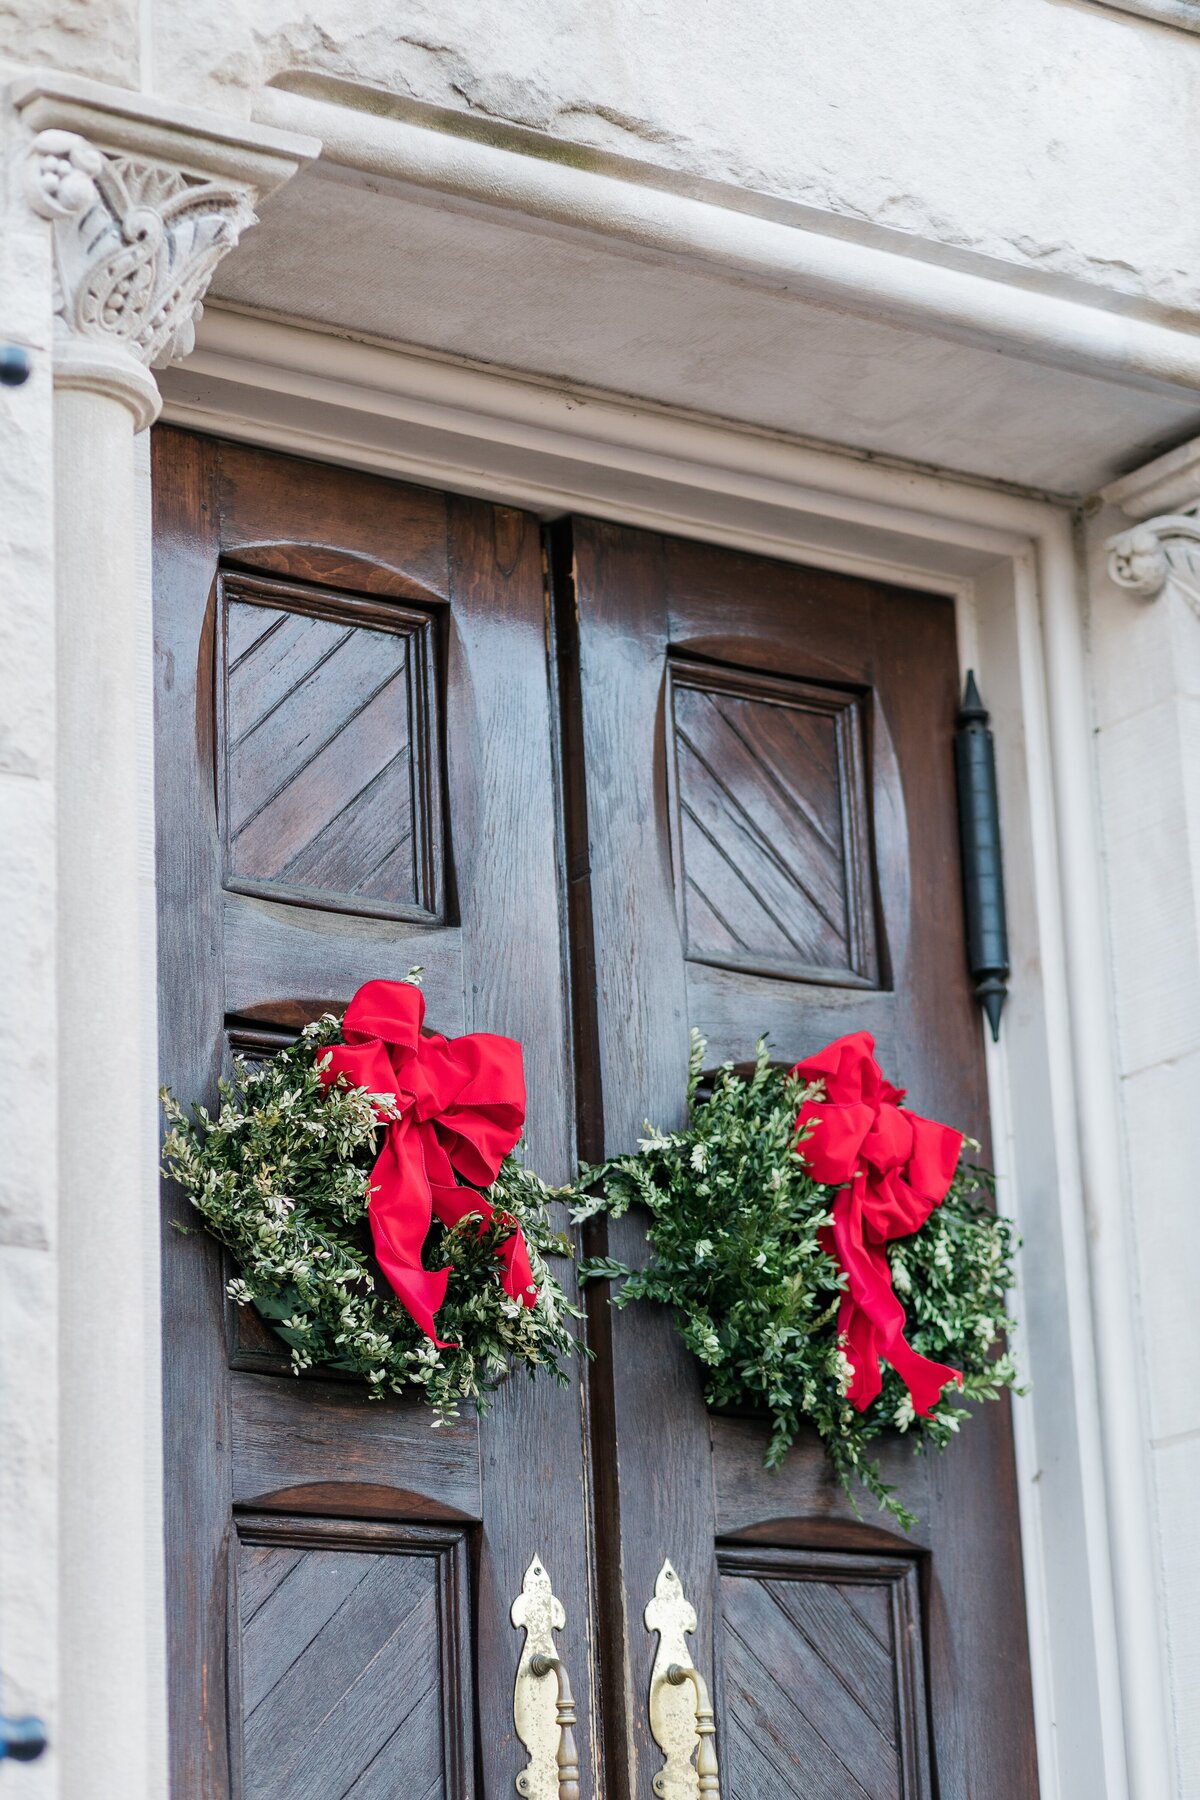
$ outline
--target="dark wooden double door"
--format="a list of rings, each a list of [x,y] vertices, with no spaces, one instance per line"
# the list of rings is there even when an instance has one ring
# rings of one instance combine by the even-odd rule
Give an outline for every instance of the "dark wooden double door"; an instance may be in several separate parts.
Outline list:
[[[762,1030],[789,1060],[862,1025],[921,1110],[985,1131],[980,1035],[964,979],[950,748],[957,684],[953,609],[943,600],[580,519],[546,527],[522,512],[163,430],[155,451],[158,818],[163,1078],[181,1095],[208,1094],[232,1048],[263,1054],[367,980],[423,965],[430,1023],[448,1033],[490,1028],[523,1041],[529,1090],[528,1156],[551,1181],[682,1116],[689,1026],[705,1032],[711,1061],[748,1058]],[[578,1698],[582,1793],[591,1800],[649,1800],[661,1757],[648,1731],[647,1692],[656,1640],[642,1619],[666,1557],[698,1615],[692,1653],[714,1690],[725,1800],[1022,1800],[1037,1793],[1014,1477],[1007,1409],[989,1407],[943,1460],[913,1460],[899,1443],[885,1452],[922,1523],[911,1539],[845,1504],[813,1442],[769,1476],[757,1419],[706,1414],[696,1372],[662,1314],[589,1300],[593,1360],[565,1387],[510,1378],[488,1417],[433,1431],[418,1405],[367,1401],[350,1382],[291,1377],[268,1331],[225,1301],[223,1258],[167,1190],[164,1307],[172,1769],[176,1800],[506,1800],[526,1759],[513,1727],[513,1683],[522,1641],[509,1616],[530,1560],[541,1557],[565,1613],[557,1641]],[[615,1253],[636,1255],[642,1226],[633,1218],[611,1229]]]

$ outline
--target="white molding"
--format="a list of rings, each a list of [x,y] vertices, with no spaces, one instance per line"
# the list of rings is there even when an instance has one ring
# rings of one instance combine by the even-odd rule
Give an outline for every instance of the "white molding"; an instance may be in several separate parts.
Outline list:
[[[310,136],[241,121],[234,117],[159,100],[146,93],[123,89],[55,69],[34,68],[23,72],[9,83],[8,97],[32,133],[51,128],[76,132],[98,143],[104,150],[172,164],[214,180],[236,181],[252,187],[260,201],[292,177],[301,166],[320,154],[321,143]]]
[[[1184,512],[1200,504],[1200,438],[1195,438],[1177,447],[1106,486],[1098,496],[1101,500],[1120,509],[1130,519],[1141,522],[1159,514]]]
[[[1107,9],[1135,15],[1194,33],[1200,33],[1200,5],[1194,0],[1099,0]]]
[[[1115,1122],[1117,1101],[1085,681],[1080,580],[1071,515],[1041,501],[758,433],[232,314],[209,313],[194,358],[164,379],[165,417],[203,430],[528,506],[546,515],[571,509],[955,595],[962,655],[976,666],[998,725],[1016,976],[1000,1046],[987,1052],[1001,1188],[1025,1235],[1023,1348],[1034,1386],[1017,1408],[1017,1453],[1043,1800],[1163,1800],[1170,1789],[1146,1464],[1128,1424],[1143,1415]]]
[[[601,240],[608,250],[729,276],[747,286],[791,293],[806,301],[1174,398],[1200,390],[1200,339],[1162,315],[1098,289],[1094,300],[1081,285],[1069,293],[1053,284],[1016,280],[1012,269],[1002,264],[956,267],[912,245],[907,253],[846,235],[843,221],[809,212],[801,225],[697,197],[661,182],[650,165],[612,162],[577,145],[541,135],[537,151],[528,142],[535,134],[503,133],[503,142],[485,142],[439,115],[417,123],[422,111],[410,102],[400,111],[375,90],[336,83],[337,101],[275,87],[260,92],[254,117],[275,127],[319,137],[324,147],[314,175],[343,180],[345,171],[416,194],[537,222],[540,228]]]
[[[427,353],[333,337],[316,331],[210,306],[186,366],[163,373],[164,415],[180,424],[499,499],[547,514],[571,508],[808,561],[823,554],[866,556],[865,567],[893,569],[888,578],[939,585],[1014,550],[1055,510],[1035,499],[773,434],[431,357]]]

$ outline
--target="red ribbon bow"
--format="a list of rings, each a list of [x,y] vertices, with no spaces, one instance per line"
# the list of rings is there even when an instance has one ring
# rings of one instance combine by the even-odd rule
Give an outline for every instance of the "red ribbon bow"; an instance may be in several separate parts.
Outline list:
[[[398,1101],[399,1117],[389,1117],[386,1138],[372,1171],[369,1213],[376,1256],[390,1284],[417,1324],[440,1348],[448,1345],[436,1335],[434,1315],[444,1299],[450,1268],[427,1271],[421,1254],[433,1215],[449,1227],[470,1213],[481,1216],[481,1231],[491,1220],[495,1209],[482,1194],[458,1185],[454,1171],[481,1187],[492,1185],[505,1155],[515,1147],[524,1125],[526,1102],[521,1046],[512,1039],[477,1032],[451,1040],[421,1030],[425,1007],[423,993],[412,983],[374,980],[362,985],[347,1008],[342,1027],[345,1043],[333,1047],[320,1075],[327,1087],[344,1075],[349,1083]],[[512,1232],[499,1248],[505,1293],[532,1308],[537,1298],[524,1235],[514,1220]]]
[[[874,1058],[874,1038],[864,1031],[840,1038],[815,1055],[796,1064],[792,1074],[805,1082],[824,1082],[826,1101],[807,1100],[798,1115],[797,1128],[812,1127],[798,1149],[815,1181],[839,1188],[832,1207],[833,1224],[821,1232],[822,1247],[839,1262],[848,1280],[839,1308],[838,1327],[854,1370],[848,1397],[858,1410],[865,1410],[881,1391],[880,1356],[886,1358],[907,1385],[916,1413],[929,1416],[949,1381],[961,1382],[961,1373],[913,1352],[904,1337],[905,1313],[894,1291],[885,1242],[915,1232],[944,1198],[954,1175],[963,1142],[962,1134],[900,1107],[906,1092],[888,1083]]]

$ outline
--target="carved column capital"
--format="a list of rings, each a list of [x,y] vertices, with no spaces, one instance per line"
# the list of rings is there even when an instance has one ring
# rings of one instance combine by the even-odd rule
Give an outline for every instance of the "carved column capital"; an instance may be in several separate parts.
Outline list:
[[[192,175],[176,167],[103,150],[76,132],[52,128],[40,131],[30,144],[25,169],[25,192],[33,210],[52,224],[56,315],[56,374],[63,380],[119,392],[132,406],[140,426],[150,423],[158,409],[157,389],[149,371],[190,353],[204,295],[216,267],[255,218],[250,191],[244,186]]]
[[[151,97],[55,71],[33,71],[14,82],[10,95],[31,135],[23,170],[25,194],[34,212],[50,224],[53,254],[56,383],[107,393],[128,405],[139,428],[156,418],[160,403],[152,371],[190,353],[205,293],[219,263],[255,219],[255,206],[321,150],[316,140],[155,100]]]
[[[1119,586],[1148,599],[1156,597],[1170,581],[1176,586],[1196,612],[1200,616],[1200,511],[1151,517],[1108,540],[1108,568],[1111,579]]]

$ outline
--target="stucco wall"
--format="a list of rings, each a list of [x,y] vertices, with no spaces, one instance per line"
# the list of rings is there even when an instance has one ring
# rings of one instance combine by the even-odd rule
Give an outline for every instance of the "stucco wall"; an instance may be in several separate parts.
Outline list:
[[[0,0],[0,55],[21,63],[67,70],[119,85],[139,87],[142,75],[142,45],[138,0]]]

